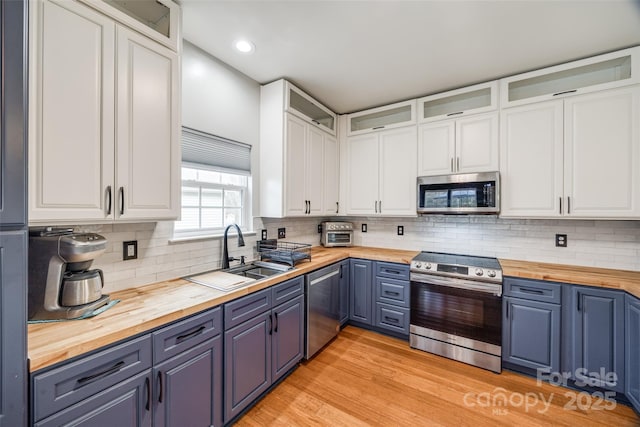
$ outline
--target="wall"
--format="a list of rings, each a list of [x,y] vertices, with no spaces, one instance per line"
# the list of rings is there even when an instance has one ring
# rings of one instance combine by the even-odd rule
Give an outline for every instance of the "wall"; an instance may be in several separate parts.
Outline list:
[[[640,271],[640,221],[523,220],[501,219],[491,216],[429,216],[417,218],[339,218],[356,223],[355,244],[365,246],[446,252],[576,265],[615,268]],[[78,226],[77,229],[98,232],[109,240],[108,251],[95,261],[94,266],[105,270],[105,293],[160,281],[172,279],[219,268],[221,264],[222,239],[214,239],[180,242],[169,242],[172,232],[172,222],[142,224],[121,224],[98,226]],[[237,249],[235,237],[229,239],[229,252],[231,256],[245,255],[248,261],[255,258],[255,245],[262,228],[267,228],[269,238],[277,237],[277,228],[286,227],[286,241],[319,245],[317,226],[323,219],[318,218],[279,219],[258,218],[253,221],[257,235],[245,236],[246,247]],[[138,240],[139,260],[122,261],[122,241]],[[568,248],[557,248],[553,245],[555,233],[568,234]],[[405,236],[396,236],[397,224],[405,227]],[[367,223],[368,233],[359,232],[362,223]]]
[[[253,176],[259,176],[259,128],[260,84],[237,71],[185,40],[183,44],[182,61],[182,122],[184,126],[252,145],[251,162]],[[255,180],[253,188],[252,205],[256,210],[259,206],[259,183]]]

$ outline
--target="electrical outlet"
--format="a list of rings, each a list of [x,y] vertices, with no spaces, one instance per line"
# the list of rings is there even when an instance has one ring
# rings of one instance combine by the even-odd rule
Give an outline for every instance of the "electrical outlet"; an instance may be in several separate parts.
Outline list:
[[[128,260],[137,259],[137,243],[139,243],[135,240],[133,241],[129,241],[123,242],[123,260]]]
[[[317,228],[317,232],[320,233],[322,233],[322,224],[318,224]]]
[[[568,237],[567,239],[567,234],[556,234],[555,237],[555,246],[558,247],[567,247],[567,243]]]
[[[261,232],[261,240],[267,240],[267,229],[262,229]]]
[[[364,233],[368,232],[367,231],[367,224],[363,223],[361,226],[361,231]]]
[[[397,226],[397,234],[400,236],[404,235],[404,227],[402,225],[398,225],[400,226]]]
[[[286,238],[286,228],[278,228],[278,239],[281,239]]]

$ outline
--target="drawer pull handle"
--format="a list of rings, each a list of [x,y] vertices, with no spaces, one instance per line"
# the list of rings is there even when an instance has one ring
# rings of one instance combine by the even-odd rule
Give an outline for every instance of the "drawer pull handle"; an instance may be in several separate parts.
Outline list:
[[[158,376],[159,390],[158,403],[162,403],[163,399],[163,383],[162,372],[160,371],[158,371]]]
[[[78,379],[77,382],[80,386],[96,380],[101,379],[119,371],[125,364],[125,361],[121,361],[104,371],[85,377]]]
[[[276,311],[274,314],[275,321],[274,332],[277,333],[278,331],[278,314]]]
[[[395,322],[393,323],[398,323],[399,321],[399,319],[390,317],[389,316],[385,316],[385,320],[388,321]]]
[[[532,294],[543,295],[544,293],[544,291],[536,289],[526,288],[520,288],[520,291],[524,293],[528,293]]]
[[[151,390],[150,387],[150,381],[148,375],[145,379],[145,385],[147,400],[146,398],[145,410],[148,411],[150,410]]]
[[[456,112],[450,113],[446,115],[447,117],[457,115],[463,114],[465,112],[463,111],[459,111],[461,112]]]
[[[385,294],[389,295],[398,296],[400,295],[399,292],[387,291],[385,291]]]
[[[402,273],[401,271],[388,269],[383,269],[383,272],[389,274],[401,275]]]
[[[206,328],[203,324],[200,327],[196,329],[191,332],[181,335],[176,338],[176,344],[178,344],[184,341],[185,340],[189,339],[202,333]]]

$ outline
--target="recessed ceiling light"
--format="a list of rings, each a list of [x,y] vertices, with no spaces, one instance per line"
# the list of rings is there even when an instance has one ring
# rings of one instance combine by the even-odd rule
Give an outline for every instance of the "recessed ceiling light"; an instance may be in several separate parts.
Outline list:
[[[255,45],[251,42],[247,40],[240,40],[236,41],[235,46],[237,50],[243,53],[250,53],[254,51],[255,49]]]

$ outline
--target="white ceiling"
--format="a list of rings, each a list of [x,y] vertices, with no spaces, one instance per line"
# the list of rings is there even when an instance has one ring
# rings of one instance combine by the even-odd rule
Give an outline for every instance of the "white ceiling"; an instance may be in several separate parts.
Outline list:
[[[640,0],[535,0],[531,1],[497,0],[458,1],[454,0],[390,1],[267,0],[259,1],[181,0],[184,38],[224,62],[262,84],[285,77],[338,113],[346,113],[468,85],[635,45],[640,45]],[[249,38],[257,47],[250,56],[235,51],[232,44],[239,38]]]

